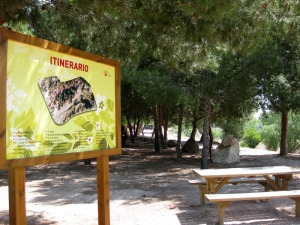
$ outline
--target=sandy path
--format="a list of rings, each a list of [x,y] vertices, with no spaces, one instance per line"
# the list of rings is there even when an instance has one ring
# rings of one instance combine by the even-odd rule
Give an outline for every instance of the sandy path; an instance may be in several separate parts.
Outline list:
[[[184,155],[183,160],[177,161],[175,151],[171,149],[155,155],[151,145],[143,146],[141,142],[139,146],[124,149],[123,154],[118,156],[111,156],[110,161],[110,191],[111,225],[197,225],[202,224],[213,225],[217,220],[217,208],[213,203],[200,207],[198,187],[188,185],[187,180],[195,178],[192,169],[200,167],[200,159],[192,155]],[[35,225],[39,224],[44,225],[56,224],[69,225],[97,225],[96,167],[94,160],[91,166],[86,166],[81,162],[70,162],[32,167],[26,169],[27,224]],[[252,225],[265,224],[279,225],[294,224],[300,224],[300,221],[294,218],[294,212],[295,206],[292,200],[285,199],[266,202],[240,202],[232,204],[225,212],[225,224],[248,224]],[[282,157],[257,150],[241,150],[241,162],[233,165],[231,167],[248,166],[277,165],[288,165],[300,167],[300,155],[290,155],[286,157]],[[8,224],[8,199],[7,176],[6,171],[0,171],[0,224]],[[254,184],[229,185],[224,188],[224,193],[228,193],[246,190],[263,190],[263,188]],[[300,177],[297,176],[290,184],[290,189],[300,189]],[[210,164],[210,167],[224,167],[227,165],[220,165]]]

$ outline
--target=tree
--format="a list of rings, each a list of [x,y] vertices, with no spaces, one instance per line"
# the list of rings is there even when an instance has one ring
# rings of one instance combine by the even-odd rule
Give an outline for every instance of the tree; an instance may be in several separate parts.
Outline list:
[[[184,106],[185,105],[181,104],[180,103],[179,108],[178,124],[177,141],[176,148],[177,158],[180,159],[182,158],[181,141],[182,125],[183,118],[184,114]]]
[[[290,34],[280,34],[276,34],[270,35],[270,39],[265,41],[260,48],[257,48],[256,52],[251,56],[256,59],[256,65],[251,70],[258,76],[258,88],[260,95],[260,102],[262,106],[272,110],[281,114],[281,132],[280,151],[280,155],[287,155],[287,136],[288,114],[290,110],[300,110],[300,86],[299,82],[300,76],[297,63],[299,60],[299,44],[290,38]]]
[[[128,70],[124,71],[124,82],[129,83],[131,87],[135,92],[136,98],[142,98],[145,105],[147,109],[151,108],[152,113],[152,117],[154,121],[155,141],[155,151],[159,152],[161,147],[166,148],[166,133],[162,133],[162,126],[166,132],[168,128],[168,122],[170,118],[174,115],[174,108],[177,105],[179,97],[181,93],[180,89],[176,83],[171,79],[170,73],[166,67],[159,61],[151,57],[149,57],[140,62],[136,69]],[[128,101],[124,100],[124,103],[129,105],[139,103],[135,101],[135,96],[127,96],[129,97]],[[136,106],[132,106],[133,108]]]
[[[201,69],[197,71],[190,77],[185,82],[189,85],[189,89],[190,95],[193,100],[193,106],[192,110],[194,115],[196,115],[196,112],[201,112],[200,117],[198,118],[203,118],[204,122],[203,123],[203,145],[201,163],[201,168],[204,169],[208,168],[208,156],[211,145],[210,132],[211,117],[212,113],[211,107],[212,101],[214,94],[214,90],[213,82],[215,77],[215,73],[210,70]],[[194,124],[196,121],[194,118]],[[192,135],[190,139],[193,139]]]
[[[267,147],[269,149],[275,151],[278,149],[280,142],[280,114],[275,112],[266,112],[262,115],[261,120],[263,125],[262,128],[261,137],[262,135],[263,142]],[[300,149],[300,138],[299,140],[300,132],[300,124],[299,113],[296,113],[292,111],[289,114],[288,122],[289,120],[288,126],[289,128],[287,142],[288,152],[294,152]]]
[[[122,116],[126,118],[127,127],[129,128],[131,142],[134,142],[137,136],[140,125],[141,124],[143,120],[147,120],[150,117],[151,113],[151,108],[144,97],[136,88],[130,81],[131,80],[125,77],[128,76],[132,73],[124,71],[123,73],[124,75],[122,78],[121,87],[122,93],[121,98],[121,102]]]
[[[248,37],[240,40],[244,47],[244,52],[247,52],[249,65],[251,65],[245,69],[254,76],[256,76],[257,82],[259,100],[261,107],[266,108],[281,114],[281,130],[280,155],[286,155],[287,151],[288,113],[291,110],[299,110],[299,101],[300,97],[299,90],[299,43],[299,30],[297,27],[297,16],[300,10],[298,2],[286,0],[287,1],[274,1],[268,0],[263,3],[259,2],[244,2],[246,7],[244,11],[246,16],[244,17],[247,22],[244,26],[247,30],[240,30],[241,37]],[[253,26],[253,30],[248,28]],[[255,22],[255,28],[253,25]]]
[[[201,76],[201,95],[203,99],[202,101],[204,105],[204,122],[203,129],[204,143],[203,147],[204,155],[201,166],[203,168],[207,166],[208,152],[211,145],[210,136],[209,135],[211,120],[219,121],[223,120],[241,119],[251,113],[256,106],[254,97],[256,93],[255,86],[255,80],[253,76],[244,72],[244,68],[248,65],[244,63],[244,58],[239,54],[227,50],[219,55],[217,66],[214,72],[205,70],[200,72]]]
[[[253,67],[258,58],[263,62],[263,57],[256,57],[264,43],[270,43],[268,37],[279,37],[287,31],[290,37],[290,47],[297,45],[297,32],[293,31],[297,23],[296,17],[299,7],[291,1],[274,1],[268,0],[263,4],[259,2],[226,0],[221,2],[217,0],[200,2],[196,0],[186,1],[133,0],[103,1],[99,4],[97,0],[78,0],[72,1],[61,0],[57,1],[47,1],[43,4],[39,1],[32,1],[14,12],[15,19],[25,18],[31,33],[40,37],[81,49],[88,52],[119,60],[121,64],[121,69],[132,68],[131,75],[121,81],[128,82],[123,87],[143,97],[137,101],[146,105],[148,110],[150,104],[154,116],[159,112],[159,122],[168,121],[168,117],[173,108],[182,104],[176,93],[190,81],[191,88],[198,89],[194,94],[198,103],[190,107],[200,116],[201,111],[206,124],[211,120],[241,118],[255,107],[253,82],[255,78],[260,81],[263,73],[256,74],[259,69],[258,64]],[[143,68],[136,66],[152,58],[155,62]],[[266,91],[260,89],[262,98],[266,99],[267,93],[273,93],[273,88]],[[270,74],[262,80],[266,83],[274,78]],[[176,96],[171,105],[168,99],[170,93]],[[297,79],[293,81],[289,80],[286,84],[292,84],[297,88]],[[181,73],[182,79],[177,82],[174,77]],[[140,114],[130,115],[138,120]],[[208,131],[209,126],[205,125],[204,133]],[[293,63],[293,71],[299,68]],[[245,61],[246,56],[250,56],[248,61]],[[265,86],[261,82],[259,88]],[[288,71],[286,66],[284,72]]]
[[[0,3],[0,25],[10,20],[21,10],[26,6],[30,5],[34,2],[31,0],[2,0]]]

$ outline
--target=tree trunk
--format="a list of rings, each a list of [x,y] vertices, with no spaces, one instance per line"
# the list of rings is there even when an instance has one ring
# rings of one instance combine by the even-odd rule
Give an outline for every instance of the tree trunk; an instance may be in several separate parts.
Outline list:
[[[206,99],[204,103],[204,113],[203,132],[203,146],[201,162],[201,169],[208,169],[208,159],[210,144],[210,138],[209,131],[211,116],[211,109],[210,100],[208,99]]]
[[[288,113],[287,111],[283,111],[281,115],[281,132],[280,149],[280,155],[282,155],[283,156],[288,154],[287,149],[287,140],[288,124]]]
[[[163,149],[167,149],[167,146],[164,138],[164,134],[162,130],[163,119],[162,114],[163,114],[162,112],[162,108],[161,104],[158,108],[159,122],[159,136],[162,148]]]
[[[176,148],[177,158],[180,159],[182,158],[181,141],[182,124],[184,111],[184,106],[182,105],[180,105],[179,112],[178,129],[177,139],[177,143]]]
[[[140,126],[140,118],[138,115],[137,122],[135,123],[136,125],[135,124],[134,136],[136,140],[138,133]]]
[[[159,135],[159,119],[157,106],[155,105],[153,108],[153,114],[154,122],[154,126],[155,142],[155,152],[160,152],[160,148]]]
[[[169,123],[167,115],[164,120],[164,140],[167,144],[168,138],[168,125]]]
[[[212,156],[211,158],[212,154],[212,151],[213,137],[211,126],[211,122],[210,120],[209,131],[210,140],[209,144],[210,143],[209,148],[209,152],[211,163],[212,161]]]
[[[203,143],[204,141],[204,135],[202,134],[200,139],[200,143]]]
[[[130,135],[131,144],[132,143],[134,143],[134,139],[135,140],[133,132],[131,123],[130,118],[130,116],[126,116],[127,123]]]
[[[212,151],[213,137],[211,126],[211,125],[210,123],[209,129],[209,133],[210,139],[209,143],[210,143],[209,149],[209,153],[211,162],[212,162],[212,156],[211,158]],[[200,139],[200,143],[203,143],[204,141],[204,135],[202,135]]]
[[[191,139],[195,140],[195,138],[197,131],[197,124],[198,120],[196,110],[195,108],[193,111],[193,116],[192,127],[192,131],[190,136],[190,140]]]

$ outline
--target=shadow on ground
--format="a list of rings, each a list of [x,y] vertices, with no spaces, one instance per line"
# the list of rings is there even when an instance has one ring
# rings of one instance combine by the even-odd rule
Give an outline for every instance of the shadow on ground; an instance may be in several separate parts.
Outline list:
[[[215,224],[217,220],[217,207],[213,203],[200,206],[199,191],[197,187],[188,184],[188,180],[197,178],[192,170],[200,167],[200,158],[192,154],[185,154],[181,160],[177,159],[175,149],[164,150],[155,154],[152,142],[138,142],[123,149],[122,154],[110,157],[110,188],[111,210],[111,225],[152,225],[169,224],[169,219],[174,219],[171,225],[184,225]],[[31,167],[26,169],[26,191],[28,210],[27,224],[39,224],[43,225],[60,224],[72,224],[68,217],[74,217],[75,224],[97,224],[97,218],[94,214],[97,208],[97,195],[96,162],[92,159],[92,165],[86,166],[82,161],[76,161]],[[252,225],[265,224],[279,225],[288,224],[300,224],[300,221],[294,218],[294,201],[286,199],[282,201],[256,202],[255,201],[234,203],[225,210],[225,224],[248,224]],[[299,166],[299,155],[290,155],[286,157],[280,157],[276,155],[243,155],[240,162],[230,165],[209,163],[209,168],[262,166],[271,165],[284,165]],[[233,193],[239,191],[261,191],[263,187],[253,184],[242,184],[237,186],[229,185],[221,191],[225,193]],[[0,224],[8,224],[8,209],[0,208]],[[86,213],[89,220],[79,217],[75,212],[64,215],[64,212],[56,213],[67,208],[69,211],[76,210]],[[7,175],[6,171],[0,171],[0,190],[7,185]],[[290,189],[300,189],[300,180],[297,176],[291,183]],[[61,220],[57,217],[66,216]],[[35,206],[37,211],[32,210]],[[39,211],[39,207],[44,209]]]

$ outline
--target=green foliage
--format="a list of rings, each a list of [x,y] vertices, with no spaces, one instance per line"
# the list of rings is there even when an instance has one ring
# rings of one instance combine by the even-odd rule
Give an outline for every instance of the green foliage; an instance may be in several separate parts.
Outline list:
[[[272,125],[267,125],[263,126],[261,133],[262,141],[266,146],[268,150],[272,150],[275,151],[278,149],[280,140],[280,131],[278,125],[279,124],[270,124]]]
[[[263,124],[263,125],[261,134],[263,143],[267,146],[268,149],[276,151],[278,149],[280,141],[280,115],[276,113],[264,113],[261,119]],[[292,111],[289,113],[288,120],[288,135],[287,140],[288,152],[295,152],[299,150],[300,150],[300,114]]]
[[[254,76],[247,72],[246,68],[249,66],[246,57],[240,53],[233,51],[228,50],[226,51],[220,52],[220,59],[218,71],[214,84],[215,96],[215,111],[218,111],[218,117],[224,117],[228,120],[232,118],[237,118],[242,119],[252,113],[253,109],[257,107],[257,103],[254,97],[257,91],[255,86],[256,80]]]
[[[243,133],[243,122],[239,120],[231,120],[229,121],[223,121],[218,123],[218,125],[222,128],[223,132],[223,135],[222,140],[225,137],[229,135],[233,135],[236,138],[240,139],[242,137]]]
[[[299,30],[299,2],[290,0],[282,1],[267,0],[262,3],[258,1],[235,1],[231,0],[217,1],[206,1],[129,0],[106,1],[90,0],[35,1],[23,0],[21,4],[15,0],[11,1],[5,0],[0,6],[0,20],[2,12],[9,13],[5,18],[13,18],[20,23],[7,23],[14,29],[23,33],[31,33],[39,37],[83,50],[92,53],[119,60],[121,64],[122,78],[122,114],[149,118],[153,104],[163,105],[166,112],[176,118],[176,105],[184,103],[189,112],[185,117],[189,117],[195,109],[200,120],[203,115],[203,99],[209,98],[212,106],[212,121],[220,123],[225,135],[231,134],[240,139],[242,135],[242,119],[251,113],[258,103],[264,108],[280,112],[300,109],[299,62],[300,57]],[[262,129],[264,142],[269,144],[273,149],[276,145],[271,130],[267,131],[270,124]],[[288,123],[292,128],[288,136],[296,140],[297,128],[296,123]],[[298,142],[288,140],[290,152],[296,148]],[[82,126],[87,130],[91,130],[91,125],[87,123]],[[249,135],[253,136],[250,128]],[[103,117],[108,116],[102,112]]]
[[[278,149],[280,141],[280,116],[278,113],[274,113],[268,112],[270,113],[263,113],[261,120],[263,125],[261,134],[262,138],[262,142],[266,145],[267,149],[275,151]]]
[[[262,142],[266,145],[268,149],[275,151],[278,149],[280,141],[280,115],[277,113],[270,113],[272,112],[263,114],[262,118],[261,118],[263,125],[262,133],[261,134],[262,138]],[[288,152],[295,152],[299,150],[300,148],[300,117],[299,113],[296,113],[292,111],[289,113],[288,120],[288,133],[287,140]]]
[[[248,121],[246,121],[244,125],[244,129],[253,128],[259,132],[261,131],[262,127],[262,122],[258,119],[254,117]]]
[[[123,115],[129,116],[132,118],[138,117],[148,121],[152,113],[152,108],[155,104],[160,105],[163,107],[164,114],[170,118],[174,117],[174,110],[179,101],[181,90],[180,86],[171,79],[171,72],[159,61],[150,57],[140,62],[138,68],[128,68],[123,71],[122,82],[122,111]]]
[[[242,143],[241,145],[245,147],[255,148],[259,143],[261,141],[261,137],[259,132],[254,128],[252,127],[250,127],[245,129],[242,139]]]
[[[213,127],[212,130],[212,132],[214,140],[219,141],[220,141],[224,138],[224,134],[222,129],[217,127]]]
[[[298,114],[291,112],[289,116],[289,120],[288,125],[289,129],[288,130],[287,144],[288,148],[288,152],[295,152],[300,150],[300,114]]]
[[[260,132],[261,132],[262,125],[260,120],[256,118],[252,118],[252,119],[246,122],[243,127],[243,132],[242,141],[241,145],[246,147],[255,148],[261,141],[261,136]]]

